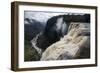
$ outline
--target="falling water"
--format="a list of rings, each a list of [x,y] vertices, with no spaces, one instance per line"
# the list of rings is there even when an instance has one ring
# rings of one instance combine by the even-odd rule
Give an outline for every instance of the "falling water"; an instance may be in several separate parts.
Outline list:
[[[37,36],[31,40],[32,46],[33,48],[34,46],[34,50],[35,48],[39,55],[40,53],[40,56],[42,52],[41,48],[40,48],[36,46],[37,42],[37,41],[39,37],[42,33],[40,32],[41,33],[37,34]]]

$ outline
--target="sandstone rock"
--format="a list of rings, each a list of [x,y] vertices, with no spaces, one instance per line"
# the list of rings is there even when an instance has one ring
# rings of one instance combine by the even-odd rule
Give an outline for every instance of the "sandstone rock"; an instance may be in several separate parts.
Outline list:
[[[68,34],[63,37],[65,38],[63,38],[59,41],[55,43],[50,46],[44,51],[40,60],[44,61],[47,60],[62,60],[73,59],[77,57],[78,57],[79,53],[80,55],[81,50],[83,50],[85,48],[90,48],[89,42],[91,40],[89,38],[91,37],[89,35],[85,35],[88,33],[89,34],[90,33],[89,30],[90,30],[89,27],[86,27],[88,23],[71,23],[71,25],[70,25]],[[87,33],[85,34],[83,35],[83,33]]]

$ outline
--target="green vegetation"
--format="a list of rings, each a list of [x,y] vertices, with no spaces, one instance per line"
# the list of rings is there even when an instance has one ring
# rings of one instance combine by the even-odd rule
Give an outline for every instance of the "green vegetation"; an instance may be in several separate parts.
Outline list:
[[[25,40],[24,47],[25,51],[24,49],[24,59],[25,61],[29,61],[30,60],[31,50],[31,43],[29,41]]]
[[[24,49],[24,61],[38,61],[40,58],[40,56],[37,52],[32,46],[30,42],[30,41],[25,40],[24,47],[25,51]]]

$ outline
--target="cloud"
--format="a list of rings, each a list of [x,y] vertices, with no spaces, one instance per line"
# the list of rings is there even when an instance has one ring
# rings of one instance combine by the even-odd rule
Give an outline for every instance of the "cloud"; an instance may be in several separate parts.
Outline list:
[[[63,14],[68,15],[85,15],[82,13],[74,13],[60,12],[53,12],[39,11],[25,11],[24,14],[25,14],[25,18],[34,19],[40,22],[42,22],[46,23],[48,19],[54,16],[61,15],[65,15]]]
[[[34,11],[36,12],[32,11],[25,11],[25,18],[28,18],[37,20],[41,22],[45,22],[50,18],[54,16],[66,14],[69,14],[67,13],[59,13],[47,12],[38,12]]]

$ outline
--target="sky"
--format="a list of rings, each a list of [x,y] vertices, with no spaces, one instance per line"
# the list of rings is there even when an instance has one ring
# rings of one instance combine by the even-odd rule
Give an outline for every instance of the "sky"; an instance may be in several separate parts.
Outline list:
[[[50,18],[54,16],[66,14],[69,14],[67,13],[62,13],[50,12],[42,12],[30,11],[25,11],[25,18],[28,18],[37,20],[41,22],[45,22]]]
[[[48,19],[54,16],[61,15],[69,15],[67,14],[72,15],[85,15],[81,13],[74,13],[60,12],[54,12],[40,11],[24,11],[24,18],[34,19],[40,22],[46,23]]]

